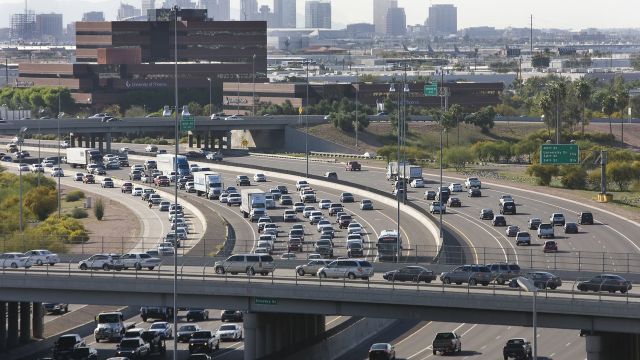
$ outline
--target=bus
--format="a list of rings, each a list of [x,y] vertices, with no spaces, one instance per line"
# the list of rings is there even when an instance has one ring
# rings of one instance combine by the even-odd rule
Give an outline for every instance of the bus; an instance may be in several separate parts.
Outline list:
[[[397,231],[395,230],[382,230],[379,235],[377,244],[378,256],[379,261],[388,260],[394,261],[398,259],[398,250],[402,248],[402,241]]]
[[[156,158],[157,166],[157,170],[161,171],[165,175],[170,176],[171,172],[175,171],[175,165],[176,159],[174,154],[158,154]],[[177,174],[181,176],[185,176],[190,174],[190,167],[188,162],[186,156],[182,155],[177,155],[177,168],[178,166]]]

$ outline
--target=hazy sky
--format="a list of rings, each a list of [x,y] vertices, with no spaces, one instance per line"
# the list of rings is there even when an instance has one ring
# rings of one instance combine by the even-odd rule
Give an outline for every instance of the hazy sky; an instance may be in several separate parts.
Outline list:
[[[447,3],[456,5],[458,9],[458,28],[485,25],[501,28],[510,26],[515,27],[528,27],[530,14],[534,15],[534,27],[545,28],[581,29],[592,27],[602,28],[623,27],[640,27],[638,16],[640,12],[640,0],[537,0],[533,1],[515,0],[399,0],[399,5],[405,7],[408,24],[424,23],[429,5]],[[39,12],[64,12],[64,23],[79,20],[83,12],[94,10],[104,10],[108,20],[113,20],[120,2],[140,7],[140,0],[28,0],[29,8]],[[372,0],[332,0],[334,24],[342,25],[355,22],[372,22]],[[24,8],[24,0],[0,0],[0,28],[9,26],[10,14]],[[239,0],[232,0],[232,17],[238,17],[239,7]],[[304,12],[304,0],[298,0],[297,11],[301,16]],[[272,5],[273,0],[259,0],[260,4]],[[156,0],[156,4],[161,4],[163,0]]]

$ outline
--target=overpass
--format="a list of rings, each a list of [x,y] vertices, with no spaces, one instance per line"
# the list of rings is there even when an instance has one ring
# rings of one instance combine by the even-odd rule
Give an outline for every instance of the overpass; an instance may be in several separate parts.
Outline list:
[[[207,266],[201,271],[180,272],[178,286],[179,306],[231,309],[247,311],[245,326],[245,359],[258,359],[324,332],[322,318],[326,315],[335,315],[459,322],[521,326],[531,326],[532,297],[518,290],[501,287],[468,287],[437,285],[399,285],[386,282],[364,281],[214,275],[206,272]],[[113,272],[83,272],[69,269],[43,270],[6,271],[0,279],[1,299],[12,303],[19,301],[40,302],[46,300],[54,302],[72,302],[77,299],[86,304],[113,305],[143,305],[169,306],[172,302],[173,281],[170,272]],[[589,359],[609,359],[604,354],[622,354],[617,358],[634,359],[640,352],[640,295],[595,295],[565,291],[549,291],[539,294],[537,304],[538,326],[545,327],[584,330],[598,336],[590,336],[587,344]],[[611,339],[625,338],[625,349],[604,347]],[[592,349],[597,342],[599,351]]]

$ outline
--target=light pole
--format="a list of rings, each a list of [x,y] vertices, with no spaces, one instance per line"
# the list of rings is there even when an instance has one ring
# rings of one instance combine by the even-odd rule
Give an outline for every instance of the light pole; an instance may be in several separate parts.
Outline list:
[[[257,55],[253,54],[252,61],[252,80],[253,84],[252,109],[252,115],[254,116],[256,115],[255,110],[255,64],[256,56]]]
[[[309,160],[308,137],[308,111],[305,111],[305,144],[306,166],[306,177],[308,180],[309,174]],[[306,106],[309,107],[309,61],[310,60],[306,59]]]
[[[396,262],[400,262],[400,240],[401,236],[400,221],[400,195],[396,184],[395,190],[396,194],[397,210],[397,231],[396,256]],[[398,109],[397,134],[397,161],[396,170],[397,174],[396,178],[399,183],[400,179],[400,173],[399,169],[400,165],[400,152],[401,142],[400,125],[401,121],[400,116],[400,95],[398,91]],[[389,90],[390,94],[396,93],[395,84],[391,82]],[[403,196],[405,196],[404,191],[403,187]]]
[[[356,71],[356,94],[355,111],[355,115],[356,119],[355,124],[356,122],[355,129],[355,146],[358,147],[358,132],[359,128],[358,113],[359,90],[359,74],[357,69]]]
[[[406,204],[407,195],[406,184],[407,179],[406,174],[406,133],[407,129],[406,120],[406,104],[408,95],[410,91],[409,87],[406,81],[406,74],[405,72],[404,81],[403,92],[402,115],[403,113],[402,120],[402,147],[403,169],[403,174],[404,178],[402,184],[405,193],[403,197],[403,204]]]
[[[209,99],[210,113],[210,117],[213,113],[212,110],[212,81],[211,77],[207,77],[207,79],[209,83]]]
[[[172,8],[174,15],[174,89],[175,121],[174,137],[175,143],[174,152],[175,150],[174,163],[174,168],[176,175],[174,190],[174,197],[175,211],[177,215],[178,197],[178,165],[179,143],[179,130],[178,107],[178,64],[177,41],[178,43],[177,32],[178,14],[180,9],[177,5]],[[173,294],[173,328],[177,330],[177,311],[178,307],[177,300],[177,264],[178,260],[177,253],[178,230],[177,221],[177,216],[174,216],[174,261]],[[173,360],[177,360],[177,341],[173,341]]]
[[[236,101],[237,107],[237,115],[240,116],[240,75],[238,74],[236,74],[237,80],[237,97]]]
[[[57,161],[58,166],[62,165],[61,164],[60,143],[61,145],[60,126],[60,117],[62,113],[61,110],[61,89],[62,91],[61,82],[61,75],[57,73],[59,87],[58,96],[58,101],[57,124],[57,156],[58,160]],[[61,176],[58,176],[57,187],[57,196],[58,214],[58,218],[61,219]]]
[[[533,360],[537,359],[537,313],[536,302],[537,294],[539,289],[538,288],[533,281],[525,277],[521,276],[517,278],[517,283],[522,290],[533,293],[533,316],[532,320],[533,332],[533,338],[532,342],[533,346]]]
[[[19,229],[22,234],[24,228],[23,223],[23,197],[22,174],[22,163],[19,163]],[[22,145],[24,141],[24,135],[28,128],[23,126],[18,133],[18,142],[20,146],[19,151],[22,152]]]

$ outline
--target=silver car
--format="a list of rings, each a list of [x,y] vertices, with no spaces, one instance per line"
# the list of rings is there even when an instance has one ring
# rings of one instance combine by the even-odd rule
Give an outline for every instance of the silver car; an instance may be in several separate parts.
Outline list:
[[[326,259],[315,259],[310,261],[306,264],[300,265],[296,267],[295,272],[300,276],[304,276],[308,274],[314,276],[316,275],[318,271],[323,267],[327,266],[333,261]]]
[[[264,276],[275,270],[275,264],[272,257],[270,255],[258,254],[237,254],[231,256],[225,260],[215,262],[214,267],[216,274],[225,274],[227,271],[233,275],[240,273],[245,273],[248,275],[252,275],[259,273]]]
[[[375,274],[371,263],[365,260],[345,259],[340,259],[332,262],[328,265],[319,269],[317,273],[319,277],[330,278],[345,278],[354,279],[359,278],[365,280],[367,280]]]
[[[19,267],[28,268],[32,267],[32,262],[28,257],[21,253],[15,252],[0,254],[0,266],[3,268],[7,267],[14,268],[21,268]]]
[[[484,265],[473,264],[471,265],[466,265],[460,266],[448,272],[443,272],[440,277],[440,280],[445,284],[449,284],[454,283],[459,285],[465,283],[473,286],[479,283],[486,287],[494,279],[490,268]]]

